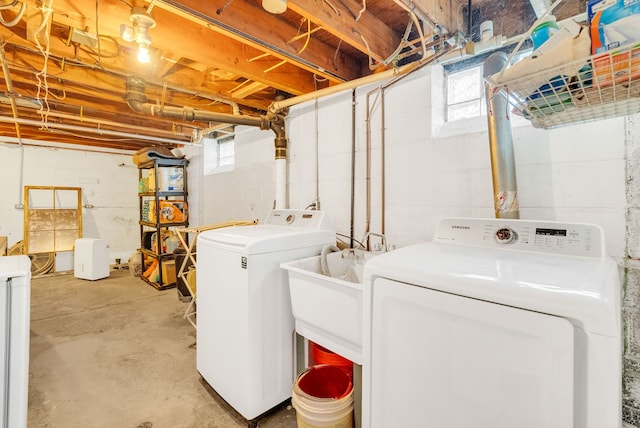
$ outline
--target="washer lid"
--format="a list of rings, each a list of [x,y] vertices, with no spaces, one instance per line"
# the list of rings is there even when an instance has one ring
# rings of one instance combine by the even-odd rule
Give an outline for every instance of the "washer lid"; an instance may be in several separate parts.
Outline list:
[[[616,263],[608,257],[592,257],[568,255],[551,251],[522,251],[511,245],[466,245],[460,240],[450,242],[439,240],[437,242],[423,243],[398,249],[375,257],[366,263],[364,273],[365,283],[374,284],[375,279],[380,277],[458,295],[564,317],[571,320],[573,324],[588,331],[605,335],[618,335],[620,328],[620,282]],[[491,220],[501,230],[504,220]]]
[[[4,279],[19,277],[31,277],[31,262],[28,256],[24,255],[19,255],[17,256],[6,256],[0,257],[0,278]]]
[[[273,252],[313,246],[320,246],[335,243],[335,235],[333,231],[274,225],[269,224],[245,226],[235,226],[207,231],[199,234],[197,245],[206,245],[246,254],[256,254]]]

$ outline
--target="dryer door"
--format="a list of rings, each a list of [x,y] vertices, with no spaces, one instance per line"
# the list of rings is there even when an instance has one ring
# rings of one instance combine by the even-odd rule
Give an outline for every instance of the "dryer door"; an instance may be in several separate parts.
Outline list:
[[[566,319],[459,296],[378,278],[374,283],[371,341],[371,392],[370,413],[371,427],[418,426],[445,428],[573,428],[573,354],[574,328]]]

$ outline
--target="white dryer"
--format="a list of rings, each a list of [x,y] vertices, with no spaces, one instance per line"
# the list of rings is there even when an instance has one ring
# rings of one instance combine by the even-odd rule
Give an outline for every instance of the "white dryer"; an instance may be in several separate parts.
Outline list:
[[[363,428],[426,426],[442,428],[613,428],[621,426],[621,358],[620,285],[617,266],[605,253],[603,230],[596,225],[497,219],[445,219],[440,223],[433,241],[402,248],[371,259],[365,266],[363,362]]]
[[[252,420],[291,397],[294,380],[294,325],[286,270],[280,269],[280,263],[318,255],[324,246],[335,243],[335,230],[322,211],[284,210],[273,210],[263,224],[248,226],[235,226],[203,232],[197,238],[198,257],[196,271],[198,313],[197,318],[197,368],[204,379],[218,394],[247,420]]]
[[[27,426],[29,366],[30,332],[30,301],[31,279],[31,260],[25,255],[0,257],[0,386],[0,428],[23,428]]]

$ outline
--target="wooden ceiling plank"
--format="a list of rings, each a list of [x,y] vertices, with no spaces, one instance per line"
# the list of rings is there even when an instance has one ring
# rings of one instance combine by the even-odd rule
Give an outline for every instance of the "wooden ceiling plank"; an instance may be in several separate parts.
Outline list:
[[[320,26],[333,35],[380,62],[393,53],[402,40],[396,32],[366,9],[356,21],[345,7],[338,3],[332,9],[323,2],[318,2],[314,0],[296,0],[288,2],[288,8]],[[394,4],[390,0],[390,5]]]
[[[250,82],[232,91],[234,97],[239,98],[245,98],[250,95],[266,88],[267,87],[259,82]]]
[[[262,72],[264,67],[255,64],[251,65],[247,59],[263,52],[236,40],[232,39],[217,31],[212,31],[212,26],[192,25],[193,21],[156,7],[154,13],[158,25],[149,32],[152,39],[150,50],[154,59],[161,59],[165,51],[179,49],[182,57],[196,59],[205,65],[232,71],[249,79],[261,81],[265,84],[296,95],[315,90],[313,75],[308,71],[292,65],[288,66],[286,75],[267,75]],[[101,0],[100,5],[100,35],[115,37],[120,43],[121,50],[138,50],[134,43],[121,41],[119,30],[120,24],[129,24],[130,7],[118,0]],[[115,68],[115,71],[138,75],[149,81],[155,80],[158,85],[156,68],[160,65],[154,62],[143,66],[135,60],[135,55],[129,55],[126,61],[121,58],[111,59],[102,58],[101,62],[104,67]],[[53,16],[54,24],[65,27],[69,22],[66,9],[74,10],[74,15],[84,15],[89,23],[95,15],[95,3],[73,0],[56,0],[53,6],[55,10]],[[63,43],[51,47],[51,52],[59,56],[74,57],[73,47],[66,47],[66,37]],[[31,4],[37,0],[25,0]],[[64,45],[64,56],[60,51]],[[88,28],[96,27],[93,22]]]
[[[241,0],[234,0],[232,4],[221,13],[217,15],[216,11],[224,2],[220,0],[214,2],[203,2],[199,0],[167,0],[155,4],[157,8],[163,8],[205,27],[224,34],[228,37],[239,41],[261,51],[268,51],[280,60],[291,62],[308,71],[329,79],[335,83],[346,80],[352,80],[362,76],[361,62],[346,55],[339,55],[334,65],[335,49],[318,40],[314,41],[304,53],[299,55],[295,46],[290,45],[285,42],[298,33],[297,28],[270,14],[260,7],[255,1]]]
[[[50,65],[49,70],[57,70],[48,75],[48,79],[52,78],[59,79],[67,84],[75,82],[79,86],[86,86],[95,90],[109,90],[121,97],[124,97],[126,75],[119,76],[96,67],[88,67],[81,64],[76,65],[73,60],[68,60],[64,71]],[[42,67],[42,58],[27,45],[27,51],[12,47],[22,40],[20,46],[29,44],[24,39],[17,39],[14,34],[12,40],[14,44],[6,46],[12,53],[14,63],[19,62],[25,69],[30,70],[34,73]],[[189,75],[186,69],[181,69],[180,73],[174,73],[171,79],[146,79],[149,85],[162,86],[163,82],[167,81],[174,87],[184,86],[201,87],[203,80],[203,73],[199,72]],[[231,102],[241,101],[235,98],[224,89],[232,86],[224,83],[218,84],[213,84],[207,84],[207,90],[202,90],[201,96],[205,97],[226,98]],[[252,103],[250,107],[264,110],[268,106],[269,100],[261,103]],[[66,46],[58,46],[60,50],[56,49],[57,42],[53,42],[53,50],[64,54],[68,53]],[[0,26],[0,37],[9,37],[8,29]],[[36,82],[32,74],[31,79]],[[54,61],[52,56],[49,61]]]

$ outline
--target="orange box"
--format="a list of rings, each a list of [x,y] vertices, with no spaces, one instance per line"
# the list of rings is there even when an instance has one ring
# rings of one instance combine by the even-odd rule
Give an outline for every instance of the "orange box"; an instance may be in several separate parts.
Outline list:
[[[175,260],[161,261],[162,267],[162,275],[163,283],[166,284],[176,282],[176,271]]]
[[[180,200],[161,200],[159,209],[160,223],[182,223],[186,221],[187,217],[187,202]],[[155,223],[156,221],[156,216],[155,201],[151,200],[149,204],[148,217],[150,222]]]
[[[632,80],[640,79],[640,45],[626,50],[615,50],[595,56],[593,60],[593,86],[602,87],[610,86],[614,84],[619,85],[630,84]]]

